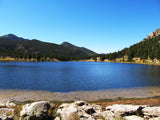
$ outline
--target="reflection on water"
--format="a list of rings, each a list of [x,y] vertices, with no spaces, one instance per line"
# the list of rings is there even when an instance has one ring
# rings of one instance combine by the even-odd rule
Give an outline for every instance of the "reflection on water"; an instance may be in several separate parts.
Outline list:
[[[0,63],[0,89],[20,89],[39,90],[43,90],[55,92],[66,92],[70,91],[89,90],[111,89],[114,88],[126,88],[146,86],[160,86],[160,66],[143,65],[135,64],[110,63],[94,62],[36,62],[11,62],[9,63]]]

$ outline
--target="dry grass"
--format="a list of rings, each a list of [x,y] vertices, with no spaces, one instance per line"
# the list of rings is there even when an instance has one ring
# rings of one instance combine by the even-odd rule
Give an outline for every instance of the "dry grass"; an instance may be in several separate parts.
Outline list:
[[[71,120],[80,120],[80,118],[78,114],[76,113],[71,113],[68,119]]]
[[[14,120],[18,120],[20,117],[20,113],[24,104],[20,103],[17,103],[14,111]]]

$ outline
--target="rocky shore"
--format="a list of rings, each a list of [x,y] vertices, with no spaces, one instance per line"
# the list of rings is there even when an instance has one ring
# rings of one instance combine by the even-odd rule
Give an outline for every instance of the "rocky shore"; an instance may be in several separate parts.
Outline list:
[[[0,90],[0,120],[160,120],[160,87],[143,87],[141,88],[119,89],[104,90],[98,91],[82,91],[63,93],[53,92],[39,91],[17,90]]]
[[[84,101],[76,101],[72,103],[63,103],[57,106],[57,104],[53,102],[46,101],[28,102],[25,103],[5,101],[1,101],[0,104],[0,120],[160,120],[160,106],[140,105],[119,104],[109,105],[111,106],[106,106],[104,111],[100,105],[88,103]]]

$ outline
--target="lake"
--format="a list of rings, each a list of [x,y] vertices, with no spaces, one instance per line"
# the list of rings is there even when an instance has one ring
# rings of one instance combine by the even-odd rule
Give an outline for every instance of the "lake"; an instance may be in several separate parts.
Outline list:
[[[37,90],[41,90],[55,92],[83,91],[88,90],[86,91],[113,89],[118,88],[130,88],[134,87],[155,86],[160,86],[160,66],[145,65],[137,64],[118,63],[96,62],[6,62],[4,63],[0,63],[0,89],[14,89]]]

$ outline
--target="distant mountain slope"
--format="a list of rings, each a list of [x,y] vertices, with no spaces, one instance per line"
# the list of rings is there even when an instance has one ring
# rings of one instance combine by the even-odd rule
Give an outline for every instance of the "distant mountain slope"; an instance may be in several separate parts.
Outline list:
[[[7,34],[9,35],[0,36],[0,39],[5,39],[18,40],[25,40],[21,37],[19,37],[13,34]]]
[[[81,51],[86,54],[89,55],[95,55],[98,54],[84,47],[78,47],[72,44],[67,42],[63,42],[61,45],[72,49]]]
[[[68,47],[62,46],[64,45],[59,45],[52,43],[43,42],[38,40],[33,39],[33,40],[24,39],[16,36],[12,34],[8,34],[10,35],[1,36],[0,39],[0,56],[4,56],[19,57],[24,58],[26,54],[26,56],[37,57],[37,56],[41,58],[44,57],[52,57],[56,58],[60,60],[74,60],[81,59],[88,56],[88,53],[85,53],[85,52],[78,49],[73,49]]]
[[[160,59],[160,29],[158,29],[154,32],[151,32],[149,36],[140,42],[131,46],[128,48],[126,48],[120,51],[104,55],[98,55],[101,59],[102,60],[106,59],[113,60],[117,59],[118,58],[125,58],[126,55],[128,59],[128,61],[133,61],[133,58],[139,58],[144,61],[148,59],[152,59],[150,60],[156,59]]]

